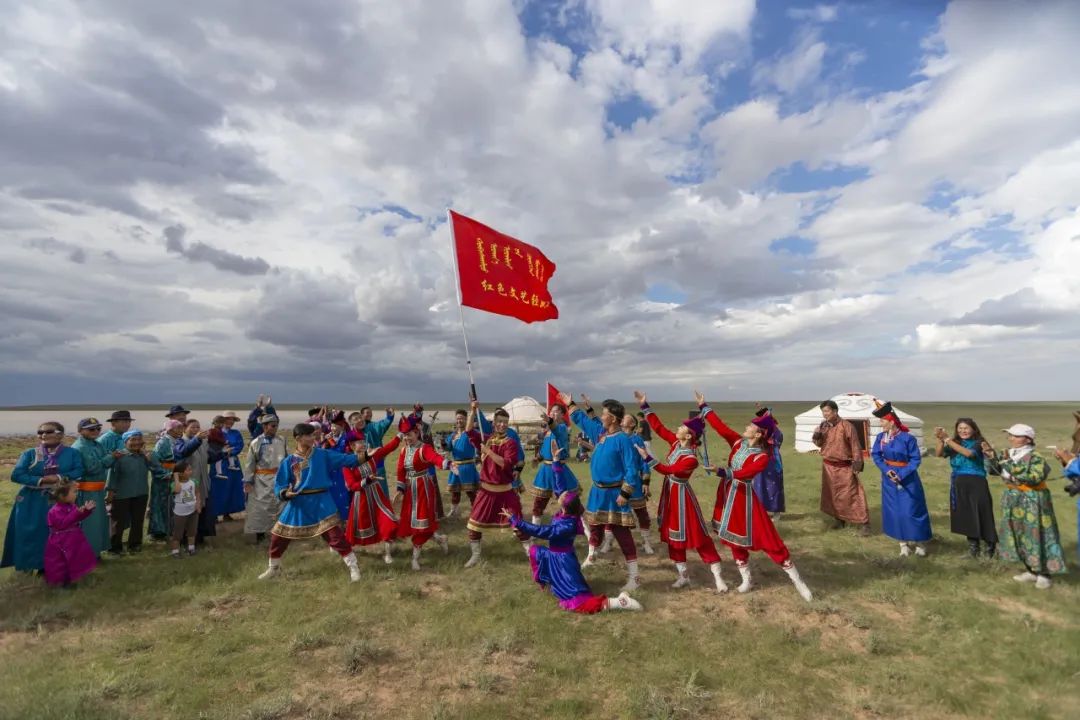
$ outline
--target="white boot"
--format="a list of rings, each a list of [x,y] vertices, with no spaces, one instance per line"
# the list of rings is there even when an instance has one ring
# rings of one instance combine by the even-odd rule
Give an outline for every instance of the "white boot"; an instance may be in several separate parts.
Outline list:
[[[586,559],[582,562],[581,567],[582,569],[591,568],[596,564],[596,560],[597,548],[590,545],[588,551]]]
[[[459,503],[452,503],[449,510],[446,515],[447,518],[451,518],[457,516],[459,508]]]
[[[1025,571],[1025,572],[1012,578],[1018,582],[1037,582],[1038,576],[1033,573],[1029,571]]]
[[[687,567],[685,562],[676,562],[675,564],[678,576],[674,583],[670,586],[674,589],[682,588],[690,585],[690,580],[687,573]]]
[[[603,541],[598,551],[601,554],[606,554],[610,552],[614,539],[614,534],[609,530],[605,529]]]
[[[413,571],[419,571],[421,568],[419,561],[420,556],[421,552],[421,548],[414,546],[412,550],[412,559],[411,566]]]
[[[644,554],[649,555],[656,554],[650,542],[649,531],[642,529],[640,532]]]
[[[630,597],[627,593],[623,592],[616,598],[608,598],[606,606],[607,610],[632,610],[639,611],[643,609],[641,604],[637,601]]]
[[[521,544],[527,558],[530,557],[532,544],[531,539],[526,541],[522,541]]]
[[[343,557],[344,562],[349,570],[350,578],[350,582],[357,582],[361,579],[360,570],[358,564],[358,560],[355,553],[351,552]]]
[[[393,563],[393,560],[391,552],[391,542],[384,542],[384,554],[383,559],[385,564],[389,565]]]
[[[628,578],[626,583],[621,589],[621,593],[628,593],[640,587],[640,584],[638,570],[638,564],[637,560],[627,561],[627,566]]]
[[[737,568],[742,579],[741,583],[737,588],[737,592],[742,593],[748,593],[751,589],[751,571],[748,563],[742,564],[737,563]]]
[[[915,555],[918,557],[926,557],[927,555],[926,546],[922,543],[917,543],[915,546]]]
[[[449,550],[448,545],[448,536],[444,534],[436,533],[432,536],[436,543],[440,546],[444,553],[444,555],[448,554]]]
[[[481,557],[481,541],[470,541],[471,556],[464,566],[466,568],[472,568],[479,564]]]
[[[910,548],[909,544],[905,542],[900,542],[900,557],[906,557],[910,556]]]
[[[808,602],[812,601],[812,593],[801,577],[797,569],[793,563],[788,566],[783,566],[784,571],[786,572],[793,583],[798,593],[804,600]]]
[[[1036,580],[1035,587],[1042,590],[1049,589],[1052,584],[1051,577],[1043,575],[1039,575]]]
[[[721,568],[721,562],[717,562],[710,564],[709,568],[713,575],[717,592],[722,593],[728,592],[728,587],[722,577]]]
[[[280,564],[280,558],[270,558],[267,570],[258,576],[258,579],[263,580],[270,579],[277,576],[281,573]]]
[[[532,524],[537,525],[541,524],[542,518],[542,517],[537,515],[533,515],[532,514],[531,519]]]

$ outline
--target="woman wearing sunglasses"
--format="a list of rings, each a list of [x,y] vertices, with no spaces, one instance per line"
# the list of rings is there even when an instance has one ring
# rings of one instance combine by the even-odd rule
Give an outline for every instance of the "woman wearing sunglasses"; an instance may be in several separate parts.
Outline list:
[[[39,426],[37,434],[39,442],[38,447],[28,449],[22,453],[11,474],[11,481],[22,485],[9,518],[0,568],[14,566],[17,571],[42,571],[44,567],[44,552],[49,533],[47,522],[49,503],[48,492],[62,480],[81,480],[84,472],[82,457],[78,451],[64,445],[64,428],[59,422],[47,422]]]

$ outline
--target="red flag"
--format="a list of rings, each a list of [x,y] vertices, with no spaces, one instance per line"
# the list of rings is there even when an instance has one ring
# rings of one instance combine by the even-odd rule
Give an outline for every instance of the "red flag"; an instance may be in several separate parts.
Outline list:
[[[551,415],[552,408],[556,406],[561,406],[564,411],[564,415],[567,408],[560,398],[560,393],[557,388],[550,383],[547,383],[547,411],[549,418]]]
[[[515,317],[527,323],[558,318],[558,309],[553,303],[546,284],[557,267],[537,248],[493,229],[463,215],[450,211],[463,305],[497,314]]]

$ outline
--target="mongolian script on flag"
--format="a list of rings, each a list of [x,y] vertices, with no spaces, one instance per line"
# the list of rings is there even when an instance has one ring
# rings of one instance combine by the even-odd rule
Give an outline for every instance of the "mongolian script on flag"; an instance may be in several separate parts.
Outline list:
[[[470,218],[450,211],[463,305],[497,314],[511,316],[528,323],[558,318],[558,310],[552,301],[547,285],[557,266],[535,247],[497,231]]]

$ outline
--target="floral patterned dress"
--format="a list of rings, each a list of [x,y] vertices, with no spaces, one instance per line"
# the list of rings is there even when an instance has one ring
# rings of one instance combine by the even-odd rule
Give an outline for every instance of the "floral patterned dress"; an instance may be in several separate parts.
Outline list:
[[[1043,457],[1030,449],[1026,454],[1008,450],[998,451],[986,457],[986,468],[990,474],[1001,476],[1006,483],[1001,500],[1000,540],[999,551],[1001,559],[1012,562],[1022,562],[1030,572],[1041,575],[1060,574],[1067,572],[1051,495],[1046,483],[1050,469]]]

